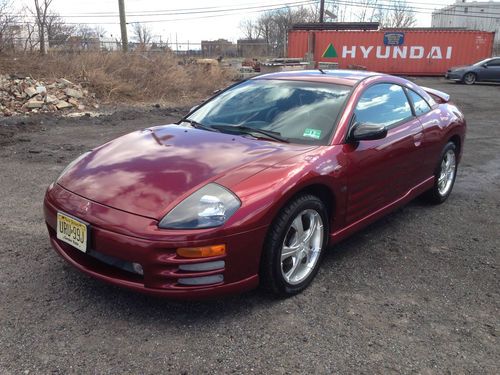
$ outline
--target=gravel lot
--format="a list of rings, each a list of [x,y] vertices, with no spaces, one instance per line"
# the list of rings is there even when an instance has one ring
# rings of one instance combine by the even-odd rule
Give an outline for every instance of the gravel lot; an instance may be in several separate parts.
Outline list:
[[[260,291],[219,300],[196,302],[176,302],[139,295],[90,279],[67,265],[50,247],[42,213],[44,190],[69,161],[87,149],[135,129],[169,122],[179,117],[181,112],[162,109],[121,111],[113,115],[99,118],[60,119],[41,116],[22,121],[14,119],[0,120],[1,195],[0,200],[0,374],[91,373],[167,373],[180,374],[217,373],[474,373],[499,373],[500,269],[500,85],[481,84],[468,87],[433,78],[415,80],[420,84],[449,92],[468,118],[468,136],[454,191],[446,203],[440,206],[429,206],[417,200],[331,249],[313,285],[302,294],[286,300],[276,300]]]

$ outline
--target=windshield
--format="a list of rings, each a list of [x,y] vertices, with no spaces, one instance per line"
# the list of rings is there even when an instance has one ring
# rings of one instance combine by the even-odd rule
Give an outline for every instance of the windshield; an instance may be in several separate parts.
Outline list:
[[[482,60],[472,65],[477,66],[479,66],[484,64],[485,63],[486,63],[491,60],[491,58],[487,58],[487,59]]]
[[[212,126],[223,132],[232,129],[225,125],[231,125],[236,132],[249,133],[249,128],[273,133],[290,142],[312,144],[327,144],[343,105],[350,91],[349,86],[312,82],[259,79],[246,81],[227,90],[206,103],[187,118],[205,126]],[[255,136],[264,137],[263,132],[255,133]]]

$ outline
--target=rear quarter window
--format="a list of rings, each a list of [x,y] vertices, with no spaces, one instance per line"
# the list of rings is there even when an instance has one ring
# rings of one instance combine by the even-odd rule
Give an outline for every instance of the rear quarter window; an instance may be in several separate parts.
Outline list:
[[[408,94],[413,104],[416,116],[418,116],[424,114],[428,112],[432,109],[425,99],[423,98],[418,94],[412,90],[411,89],[407,89]]]

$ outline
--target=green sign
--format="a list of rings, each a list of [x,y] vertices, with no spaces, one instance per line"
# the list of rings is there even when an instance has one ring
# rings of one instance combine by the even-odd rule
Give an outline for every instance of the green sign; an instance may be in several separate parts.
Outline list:
[[[321,135],[321,130],[316,129],[306,128],[304,131],[303,135],[304,137],[308,137],[316,139],[320,139]]]
[[[327,58],[334,58],[338,57],[337,53],[332,43],[330,43],[324,52],[322,56],[322,57]]]

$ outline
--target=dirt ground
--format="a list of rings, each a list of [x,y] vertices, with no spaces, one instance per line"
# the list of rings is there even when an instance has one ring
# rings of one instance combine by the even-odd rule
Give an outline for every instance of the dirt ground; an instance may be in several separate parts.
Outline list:
[[[127,132],[148,126],[171,122],[181,116],[183,110],[155,109],[121,110],[115,114],[98,118],[60,119],[47,116],[0,120],[0,349],[0,374],[95,373],[191,374],[234,373],[288,374],[333,373],[472,373],[499,373],[500,269],[500,86],[483,84],[470,87],[427,78],[415,80],[421,84],[448,92],[465,113],[468,121],[468,134],[455,188],[449,200],[441,206],[429,206],[417,200],[331,249],[328,253],[316,280],[303,294],[284,300],[276,300],[260,291],[218,300],[197,302],[176,302],[143,296],[90,279],[67,265],[50,247],[42,213],[43,192],[69,161],[84,151]]]

